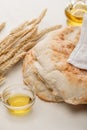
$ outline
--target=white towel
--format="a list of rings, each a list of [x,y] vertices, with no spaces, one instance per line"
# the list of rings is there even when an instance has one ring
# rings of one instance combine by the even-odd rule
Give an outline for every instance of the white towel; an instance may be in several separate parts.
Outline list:
[[[84,17],[82,26],[80,39],[77,45],[71,54],[68,60],[68,62],[72,64],[76,67],[77,67],[81,69],[87,69],[87,14],[85,14]]]

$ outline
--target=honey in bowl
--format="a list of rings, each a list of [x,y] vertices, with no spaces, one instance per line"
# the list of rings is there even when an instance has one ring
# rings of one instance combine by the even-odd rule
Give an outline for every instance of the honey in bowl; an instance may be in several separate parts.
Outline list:
[[[78,25],[78,26],[82,24],[84,14],[87,13],[87,1],[86,0],[82,1],[84,0],[75,0],[75,2],[74,3],[70,3],[66,9],[65,8],[65,13],[67,17],[67,24],[70,25]]]
[[[33,104],[34,104],[35,100],[35,93],[31,86],[28,86],[28,87],[25,85],[13,85],[10,87],[8,87],[3,91],[2,96],[2,101],[4,105],[8,110],[10,113],[18,116],[20,115],[24,115],[28,113],[31,109]]]

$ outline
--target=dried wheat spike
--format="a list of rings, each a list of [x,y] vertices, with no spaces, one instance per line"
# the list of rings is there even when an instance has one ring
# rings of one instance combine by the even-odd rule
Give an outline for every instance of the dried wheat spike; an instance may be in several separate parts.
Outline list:
[[[63,25],[55,25],[57,26],[50,27],[43,30],[36,35],[32,40],[33,41],[37,41],[38,40],[46,34],[52,31],[60,29],[62,26]]]
[[[28,41],[29,43],[29,39],[30,39],[33,34],[34,36],[34,34],[37,30],[37,28],[34,28],[31,32],[26,35],[26,36],[19,40],[17,45],[9,50],[9,52],[5,55],[6,54],[2,55],[1,54],[0,60],[0,64],[1,64],[10,58],[16,53],[17,53],[17,51],[23,47]]]
[[[39,24],[46,14],[47,10],[46,8],[37,19],[34,24],[36,25]]]
[[[2,48],[3,50],[3,46],[7,44],[11,39],[13,36],[17,37],[15,36],[19,37],[24,31],[25,33],[26,28],[23,27],[25,27],[33,24],[36,20],[35,18],[34,20],[33,20],[29,22],[28,21],[21,25],[17,28],[12,31],[11,32],[9,35],[0,42],[0,49]],[[30,32],[32,29],[32,28],[36,25],[34,25],[30,27]],[[1,51],[2,50],[0,50],[0,51]]]
[[[24,30],[20,29],[21,30],[16,32],[15,30],[14,33],[11,33],[4,38],[0,43],[0,48],[3,48],[4,45],[8,43],[8,40],[9,42],[13,35],[14,35],[18,37],[24,33],[22,32],[26,32]]]
[[[27,27],[28,26],[33,24],[36,20],[37,19],[32,19],[34,20],[28,21],[25,22],[15,29],[12,30],[10,34],[12,35],[17,33],[21,31]]]
[[[6,74],[9,69],[14,65],[21,59],[25,56],[26,52],[22,52],[18,55],[17,55],[4,63],[4,64],[0,66],[0,72],[4,74]]]
[[[14,56],[13,58],[12,56],[12,58],[8,60],[4,63],[0,65],[0,72],[5,74],[8,70],[20,60],[24,57],[27,51],[35,45],[36,45],[36,42],[29,42],[20,49],[19,50]]]
[[[21,37],[15,38],[15,36],[12,37],[10,37],[5,45],[3,45],[0,49],[0,55],[1,55],[7,52],[9,48],[15,44],[15,42],[17,42],[20,38]]]
[[[39,24],[45,15],[47,11],[47,9],[45,9],[37,19],[34,19],[30,21],[27,21],[25,22],[15,29],[11,31],[11,35],[12,34],[16,33],[22,30],[28,26],[34,24],[36,25]]]
[[[19,32],[17,36],[17,33],[16,35],[12,35],[14,36],[10,38],[7,43],[3,46],[2,47],[1,49],[0,47],[0,55],[7,53],[12,46],[16,44],[14,43],[18,43],[16,42],[19,41],[21,39],[23,38],[21,37],[28,37],[26,36],[30,34],[31,36],[33,30],[34,32],[34,28],[36,28],[37,27],[33,26],[31,28],[25,31],[25,30],[21,32],[21,36]]]
[[[0,41],[0,48],[2,48],[2,46],[6,44],[6,43],[10,37],[10,35],[6,36],[3,40]]]
[[[15,39],[21,37],[19,36],[23,35],[24,31],[20,31],[22,32],[16,34],[12,36],[13,35],[8,35],[0,44],[0,52],[5,48],[7,48],[5,47],[9,45],[7,44],[9,44],[15,40]]]
[[[4,22],[0,24],[0,31],[2,31],[5,26],[6,23]]]
[[[19,31],[21,31],[28,26],[31,25],[35,26],[35,25],[39,24],[45,15],[47,10],[46,8],[37,19],[33,19],[33,20],[29,22],[30,21],[27,21],[12,31],[11,32],[5,39],[0,42],[0,53],[2,49],[3,50],[4,47],[2,46],[6,44],[7,46],[7,43],[11,42],[9,41],[13,39],[11,38],[13,34],[18,35],[16,34],[21,32]]]
[[[28,42],[27,45],[26,44],[23,48],[23,50],[27,52],[29,50],[37,44],[36,40],[35,42]]]
[[[22,39],[20,40],[24,42],[20,42],[19,40],[20,44],[18,44],[18,45],[15,49],[10,51],[4,58],[3,55],[0,59],[0,64],[4,62],[14,55],[15,52],[20,48],[21,48],[21,44],[22,46],[26,41],[27,43],[27,35],[29,35],[28,37],[28,38],[30,41],[34,41],[38,40],[47,33],[51,31],[53,31],[60,28],[61,26],[62,25],[57,25],[43,30],[32,40],[33,39],[29,37],[30,35],[30,34],[28,34],[23,38],[25,39]]]
[[[5,76],[2,74],[0,74],[0,85],[2,85],[5,80]]]

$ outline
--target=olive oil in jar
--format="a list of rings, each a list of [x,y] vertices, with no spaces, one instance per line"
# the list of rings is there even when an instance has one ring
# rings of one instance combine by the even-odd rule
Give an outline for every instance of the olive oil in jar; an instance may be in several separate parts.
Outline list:
[[[16,115],[24,115],[29,112],[31,108],[28,106],[28,105],[32,103],[32,101],[31,97],[28,96],[23,94],[15,94],[17,95],[10,96],[6,101],[7,104],[11,107],[13,108],[11,109],[12,108],[7,109],[13,114]]]
[[[86,12],[87,14],[87,1],[85,0],[74,0],[76,1],[72,4],[73,3],[69,4],[69,6],[65,9],[65,13],[67,17],[67,24],[70,25],[78,25],[78,26],[82,24],[83,17]]]

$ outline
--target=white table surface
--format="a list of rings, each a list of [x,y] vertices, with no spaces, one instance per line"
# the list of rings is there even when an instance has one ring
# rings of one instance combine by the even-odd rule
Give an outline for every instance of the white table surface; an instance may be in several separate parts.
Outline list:
[[[57,104],[44,102],[37,98],[34,106],[32,111],[26,116],[22,117],[16,117],[9,114],[1,103],[0,104],[0,130],[87,130],[87,105],[84,105],[74,106],[63,103],[61,103]],[[44,8],[48,8],[48,11],[46,16],[40,26],[41,28],[50,26],[56,24],[61,24],[65,25],[66,24],[64,12],[64,9],[67,4],[67,1],[65,0],[0,0],[0,24],[3,20],[4,21],[7,23],[6,27],[2,33],[0,33],[0,38],[2,38],[9,33],[10,30],[26,20],[31,19],[38,16],[40,13]],[[23,83],[22,74],[22,68],[21,64],[19,64],[13,68],[9,73],[7,76],[7,79],[5,83],[2,87],[2,88],[12,84],[19,83]]]

